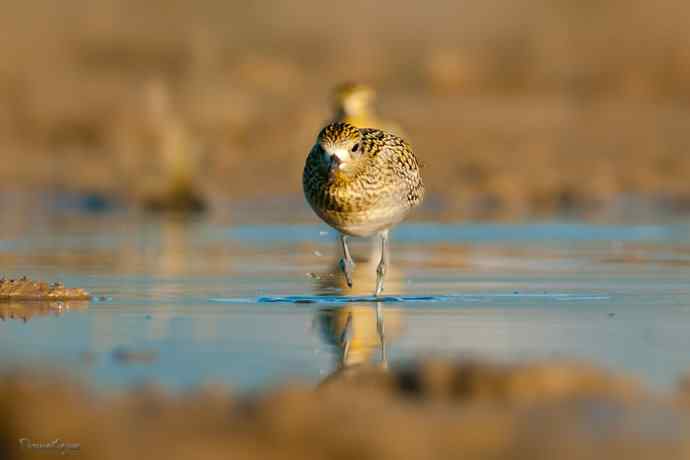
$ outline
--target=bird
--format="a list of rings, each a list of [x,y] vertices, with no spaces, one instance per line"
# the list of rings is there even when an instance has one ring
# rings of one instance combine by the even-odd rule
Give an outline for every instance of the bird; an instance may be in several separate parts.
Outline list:
[[[381,119],[376,113],[374,106],[374,102],[376,98],[376,93],[375,89],[368,85],[361,83],[347,82],[336,86],[333,90],[332,102],[334,115],[331,122],[346,122],[359,128],[377,128],[400,136],[404,136],[404,132],[398,124],[389,120]]]
[[[333,114],[329,122],[347,122],[359,128],[376,128],[404,137],[405,134],[397,123],[378,116],[375,105],[376,99],[376,90],[368,84],[350,81],[335,86],[332,91],[332,102]],[[378,242],[372,240],[368,250],[368,254],[364,261],[378,261],[380,258]],[[339,246],[338,241],[334,243]]]
[[[354,264],[348,245],[350,236],[365,237],[378,236],[381,246],[381,257],[376,269],[377,276],[374,295],[378,297],[383,290],[385,274],[389,261],[388,243],[390,229],[401,221],[423,201],[424,187],[421,176],[420,165],[410,145],[403,139],[393,134],[372,128],[358,128],[347,122],[330,123],[320,131],[314,144],[307,157],[303,173],[303,188],[306,200],[319,218],[339,232],[339,239],[343,255],[339,264],[349,286],[352,287]]]
[[[208,205],[200,178],[202,145],[190,128],[185,118],[176,106],[172,90],[167,83],[159,79],[154,79],[144,83],[141,88],[140,100],[128,105],[113,124],[112,142],[115,149],[122,152],[123,166],[130,177],[134,179],[132,190],[144,209],[154,212],[199,213],[207,209]]]

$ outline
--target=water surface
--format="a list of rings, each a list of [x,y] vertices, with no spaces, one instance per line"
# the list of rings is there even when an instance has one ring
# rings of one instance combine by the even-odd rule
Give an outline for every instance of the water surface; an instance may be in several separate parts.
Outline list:
[[[476,355],[503,360],[561,357],[583,359],[639,377],[657,388],[672,385],[690,366],[690,227],[684,222],[603,225],[580,222],[532,222],[512,225],[472,223],[458,224],[409,223],[392,233],[392,268],[378,312],[372,297],[375,264],[362,261],[356,266],[354,290],[347,289],[335,268],[336,248],[332,231],[300,217],[293,223],[250,220],[228,213],[233,218],[159,219],[118,211],[103,214],[61,213],[25,213],[6,226],[0,241],[0,258],[5,276],[26,276],[89,289],[97,298],[89,304],[67,304],[58,310],[29,304],[0,306],[5,320],[0,323],[0,361],[4,365],[67,370],[96,387],[115,388],[152,380],[176,390],[207,382],[223,382],[242,389],[253,389],[296,379],[316,383],[335,371],[343,360],[343,338],[350,342],[346,362],[382,359],[376,321],[383,323],[388,361],[395,362],[423,355]],[[371,252],[365,241],[355,248],[360,257]],[[135,358],[122,359],[124,349]]]

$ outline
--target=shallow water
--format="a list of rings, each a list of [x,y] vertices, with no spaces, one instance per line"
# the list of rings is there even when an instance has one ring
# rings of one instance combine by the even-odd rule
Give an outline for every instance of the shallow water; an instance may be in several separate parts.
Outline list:
[[[61,210],[19,214],[6,225],[0,238],[0,258],[5,276],[26,276],[85,288],[97,297],[92,303],[40,306],[29,304],[0,305],[0,360],[3,365],[66,370],[99,387],[113,388],[151,380],[175,389],[208,382],[223,382],[244,390],[297,379],[316,383],[336,370],[343,359],[344,342],[349,343],[346,363],[382,359],[377,324],[382,324],[388,361],[395,362],[422,355],[475,355],[508,360],[563,357],[587,360],[637,376],[658,388],[674,384],[690,367],[690,226],[684,222],[603,225],[578,222],[534,222],[519,224],[458,224],[410,223],[392,233],[392,266],[383,299],[373,303],[374,264],[361,262],[356,266],[354,290],[347,290],[335,268],[336,252],[333,232],[300,214],[293,225],[243,217],[243,213],[228,211],[226,219],[159,219],[116,211],[97,215]],[[371,251],[366,242],[356,245],[356,254],[365,255]]]

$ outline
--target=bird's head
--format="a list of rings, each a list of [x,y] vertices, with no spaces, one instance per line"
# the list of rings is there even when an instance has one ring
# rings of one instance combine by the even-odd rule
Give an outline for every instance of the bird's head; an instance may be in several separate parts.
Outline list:
[[[323,161],[330,174],[335,174],[341,172],[346,172],[351,169],[354,162],[360,158],[362,154],[362,136],[360,130],[352,125],[347,123],[333,123],[322,129],[317,139],[317,143],[320,147],[323,154]]]
[[[368,85],[357,83],[345,83],[338,86],[333,90],[335,111],[343,116],[351,117],[355,117],[368,115],[371,111],[371,107],[375,98],[375,90]]]

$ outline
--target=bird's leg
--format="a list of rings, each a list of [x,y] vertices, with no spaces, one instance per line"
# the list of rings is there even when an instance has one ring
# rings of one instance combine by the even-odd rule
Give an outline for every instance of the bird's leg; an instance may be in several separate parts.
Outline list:
[[[377,325],[377,330],[379,337],[380,341],[381,353],[381,362],[384,368],[387,367],[387,357],[385,343],[385,334],[384,319],[382,303],[378,301],[376,305]]]
[[[340,267],[344,274],[346,278],[347,283],[350,288],[352,287],[352,275],[354,268],[354,262],[351,256],[348,245],[349,236],[341,234],[339,236],[342,247],[343,253],[343,257],[340,261]]]
[[[384,279],[387,268],[389,262],[388,249],[388,230],[383,230],[379,235],[381,242],[381,258],[379,263],[377,267],[377,278],[375,296],[379,296],[383,290]]]

